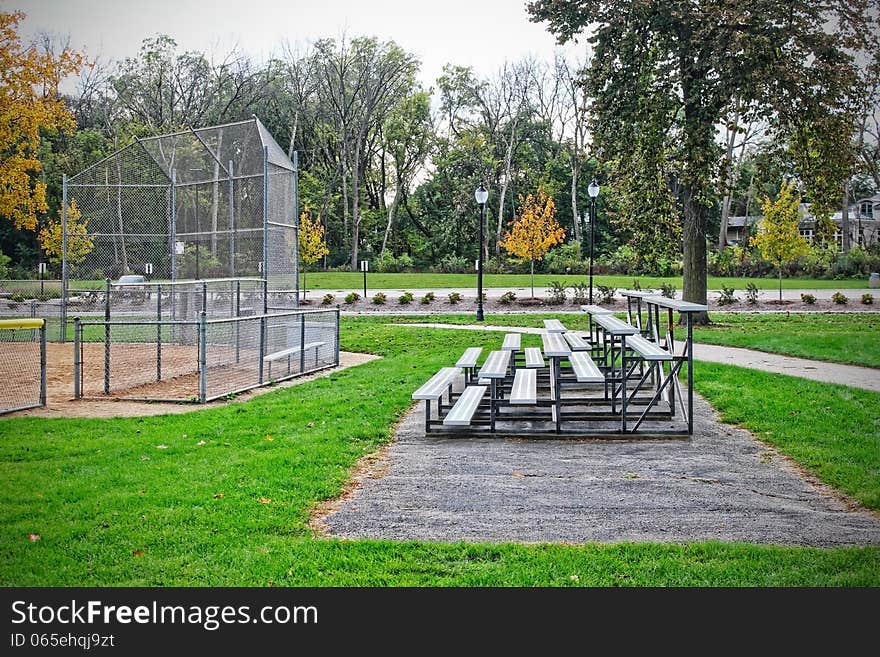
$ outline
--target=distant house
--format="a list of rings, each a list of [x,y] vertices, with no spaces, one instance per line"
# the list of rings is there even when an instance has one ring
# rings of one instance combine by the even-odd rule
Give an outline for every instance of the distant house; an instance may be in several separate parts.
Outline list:
[[[880,193],[871,197],[860,199],[849,207],[848,212],[851,245],[871,246],[880,242]],[[751,226],[758,224],[762,218],[761,216],[736,216],[728,218],[727,243],[731,245],[740,244],[748,233]],[[799,233],[812,243],[816,232],[816,222],[809,210],[809,204],[801,204],[802,218],[799,227]],[[839,249],[843,249],[842,211],[838,211],[830,217],[838,227],[834,235]]]

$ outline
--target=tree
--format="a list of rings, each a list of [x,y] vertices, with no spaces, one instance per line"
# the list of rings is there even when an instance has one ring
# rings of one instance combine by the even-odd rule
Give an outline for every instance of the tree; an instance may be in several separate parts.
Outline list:
[[[329,253],[325,240],[325,230],[320,220],[320,215],[312,219],[310,207],[306,207],[301,214],[298,233],[299,255],[300,260],[308,265],[313,264]],[[303,299],[305,299],[306,289],[306,271],[304,267],[303,272]]]
[[[74,199],[69,204],[67,210],[67,254],[68,262],[75,265],[80,263],[94,250],[94,243],[92,238],[88,233],[88,219],[82,219],[82,214]],[[39,241],[42,248],[52,263],[61,263],[63,259],[63,240],[62,221],[59,209],[59,217],[51,220],[39,231]]]
[[[40,130],[72,132],[76,123],[58,93],[58,86],[63,78],[80,70],[86,62],[82,55],[68,48],[56,55],[50,52],[41,52],[36,46],[22,47],[16,29],[25,16],[22,12],[7,13],[0,13],[0,126],[0,215],[9,218],[17,228],[35,230],[37,223],[37,215],[48,211],[45,182],[35,179],[42,169],[38,154],[41,142]]]
[[[800,202],[799,195],[795,194],[794,182],[783,183],[775,202],[764,196],[761,205],[764,217],[759,224],[759,232],[752,240],[752,244],[758,248],[763,258],[777,266],[779,274],[779,300],[782,301],[782,267],[796,258],[809,254],[810,245],[798,230],[800,216],[799,206]]]
[[[716,205],[721,150],[715,140],[718,124],[736,101],[752,106],[766,117],[779,115],[778,129],[785,134],[798,134],[808,120],[847,114],[857,66],[852,50],[874,53],[878,47],[878,18],[863,0],[831,0],[819,4],[811,0],[729,0],[676,0],[660,3],[650,0],[536,0],[528,5],[533,21],[549,21],[549,29],[563,43],[589,27],[594,56],[584,78],[593,108],[594,141],[606,162],[627,164],[639,141],[669,155],[667,185],[674,193],[683,228],[683,299],[704,304],[707,299],[707,232],[710,209]],[[704,313],[696,321],[709,322]],[[827,139],[837,141],[836,130]],[[834,181],[842,192],[843,181]],[[823,190],[831,183],[823,179]]]
[[[517,219],[510,223],[511,230],[505,232],[504,237],[500,244],[507,252],[530,262],[531,280],[531,294],[534,299],[534,260],[541,260],[551,248],[565,239],[565,232],[559,225],[555,218],[556,209],[554,200],[546,195],[542,188],[538,188],[537,197],[530,194],[524,199],[520,196],[520,206]]]

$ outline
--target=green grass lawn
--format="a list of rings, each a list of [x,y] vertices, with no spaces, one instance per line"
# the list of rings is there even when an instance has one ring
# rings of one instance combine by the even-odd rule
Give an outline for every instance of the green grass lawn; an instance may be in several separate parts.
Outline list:
[[[695,340],[706,343],[749,348],[769,352],[813,359],[875,367],[880,367],[880,315],[871,313],[845,314],[732,314],[712,313],[713,325],[707,328],[697,328],[694,333]]]
[[[390,440],[395,423],[411,404],[410,393],[440,367],[454,361],[465,345],[498,345],[498,333],[418,330],[386,325],[387,318],[344,318],[342,332],[344,349],[382,354],[385,358],[241,403],[179,415],[107,420],[10,418],[0,420],[0,585],[138,586],[300,585],[640,585],[825,586],[880,585],[880,548],[817,549],[714,543],[679,545],[634,544],[574,546],[407,543],[314,539],[307,523],[314,504],[340,495],[356,460]],[[880,399],[815,384],[794,396],[784,387],[761,435],[788,436],[786,448],[794,453],[800,439],[809,466],[811,434],[784,429],[791,421],[783,405],[814,408],[837,433],[815,456],[817,474],[872,505],[878,498],[876,439],[857,425]],[[763,381],[749,380],[735,368],[699,366],[698,385],[736,421],[749,422],[768,395]]]

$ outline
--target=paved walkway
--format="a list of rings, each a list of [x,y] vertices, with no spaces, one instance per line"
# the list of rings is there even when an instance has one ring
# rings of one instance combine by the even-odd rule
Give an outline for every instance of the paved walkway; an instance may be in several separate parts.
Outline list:
[[[840,384],[880,392],[880,369],[832,363],[786,356],[742,348],[720,346],[696,343],[694,353],[695,359],[752,368],[773,373],[785,374],[822,382]],[[513,332],[539,334],[543,329],[528,327],[507,327],[491,325],[454,325],[438,323],[417,323],[415,324],[400,324],[395,326],[418,326],[434,328]]]

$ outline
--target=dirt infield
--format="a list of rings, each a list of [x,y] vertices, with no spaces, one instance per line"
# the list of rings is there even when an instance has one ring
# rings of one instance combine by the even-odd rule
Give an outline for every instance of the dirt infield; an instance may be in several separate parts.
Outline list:
[[[197,356],[195,347],[170,345],[163,346],[162,361],[163,381],[156,383],[155,345],[130,344],[114,345],[111,355],[111,371],[115,375],[110,387],[116,391],[108,395],[103,395],[104,347],[102,343],[83,343],[83,392],[87,399],[73,400],[73,344],[47,343],[47,407],[16,412],[3,417],[37,416],[42,417],[99,417],[138,416],[188,412],[205,408],[197,404],[126,401],[122,397],[155,397],[188,399],[198,394]],[[278,388],[293,385],[374,359],[372,355],[340,352],[340,367],[322,370],[271,386],[267,386],[236,396],[234,401],[242,401]],[[245,367],[209,367],[209,386],[211,377],[234,381],[237,374],[253,373]],[[15,371],[15,359],[5,358],[0,351],[0,381],[14,380],[20,373]],[[122,381],[116,381],[116,373],[130,384],[126,387],[115,389]],[[213,406],[230,402],[219,400],[208,405]]]

